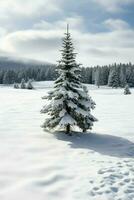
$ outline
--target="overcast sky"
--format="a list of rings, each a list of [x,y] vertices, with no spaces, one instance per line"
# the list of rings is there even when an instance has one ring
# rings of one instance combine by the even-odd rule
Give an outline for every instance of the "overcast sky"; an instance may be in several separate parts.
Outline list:
[[[0,0],[0,55],[11,55],[19,57],[23,57],[41,60],[55,63],[60,58],[61,40],[65,31],[67,22],[70,24],[70,32],[71,32],[75,47],[75,50],[78,54],[76,60],[85,66],[89,66],[109,64],[116,62],[130,62],[134,63],[134,0],[60,0]]]

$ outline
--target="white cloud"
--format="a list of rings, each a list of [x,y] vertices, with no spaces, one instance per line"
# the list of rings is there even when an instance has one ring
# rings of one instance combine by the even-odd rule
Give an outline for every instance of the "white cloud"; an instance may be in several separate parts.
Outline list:
[[[130,62],[128,61],[134,62],[133,51],[134,53],[134,31],[129,28],[122,29],[124,25],[127,27],[125,23],[115,20],[115,25],[120,24],[120,28],[114,27],[113,29],[114,20],[110,19],[106,24],[112,27],[112,31],[99,33],[94,33],[84,32],[81,27],[83,23],[83,19],[77,16],[78,17],[70,19],[75,23],[70,25],[72,27],[71,31],[74,43],[76,48],[76,52],[78,52],[77,60],[82,64],[91,66],[92,65],[103,64],[107,64],[115,62]],[[34,58],[44,60],[50,62],[56,62],[60,57],[61,39],[63,36],[64,31],[66,27],[66,23],[67,19],[63,21],[58,21],[51,24],[43,21],[43,25],[40,30],[35,29],[14,32],[9,34],[3,38],[2,46],[2,50],[5,51],[8,49],[11,53],[18,54],[18,56],[22,56],[30,58]]]
[[[134,1],[132,0],[92,0],[99,5],[100,5],[104,8],[109,12],[118,12],[123,10],[123,6],[125,5],[134,4]]]
[[[56,1],[57,0],[26,0],[26,2],[23,1],[25,0],[0,0],[0,26],[5,28],[10,31],[17,30],[21,28],[22,30],[27,25],[29,25],[30,28],[32,24],[33,23],[41,18],[48,17],[58,14],[62,13],[61,4],[61,0],[58,0],[58,4]]]
[[[7,30],[4,28],[0,27],[0,37],[1,37],[7,34]]]
[[[59,50],[61,47],[61,39],[66,28],[66,24],[69,23],[72,35],[76,49],[78,61],[86,65],[107,64],[115,62],[134,62],[133,52],[134,50],[134,30],[132,30],[128,23],[120,19],[115,19],[109,18],[99,24],[108,29],[107,32],[92,33],[87,30],[92,18],[88,20],[87,15],[85,21],[84,14],[79,10],[89,3],[92,7],[92,2],[95,2],[94,6],[101,6],[104,11],[113,12],[121,11],[124,5],[128,5],[134,3],[134,0],[84,0],[80,0],[77,4],[79,8],[78,14],[73,6],[74,2],[67,7],[67,0],[28,0],[24,5],[24,0],[0,0],[0,27],[0,36],[1,48],[0,52],[5,52],[17,55],[20,57],[36,58],[50,62],[55,62],[59,60],[60,54]]]
[[[13,15],[21,15],[25,16],[36,15],[40,15],[40,11],[42,14],[42,11],[44,15],[47,14],[51,13],[56,11],[56,12],[60,10],[59,5],[60,4],[57,4],[55,0],[27,0],[25,4],[24,1],[25,0],[1,0],[0,2],[0,6],[1,16],[4,15],[8,16],[12,14]]]
[[[65,30],[66,25],[69,24],[71,25],[71,29],[77,29],[81,28],[82,29],[84,25],[84,20],[83,18],[79,16],[74,16],[76,17],[68,17],[63,20],[59,20],[52,23],[47,22],[44,20],[42,20],[38,23],[33,25],[35,26],[32,28],[39,29],[50,30],[54,29],[56,31],[60,29],[63,30]]]
[[[122,29],[126,30],[124,29],[129,29],[129,24],[126,22],[120,19],[108,19],[104,21],[104,25],[106,25],[106,27],[112,30],[124,30]]]

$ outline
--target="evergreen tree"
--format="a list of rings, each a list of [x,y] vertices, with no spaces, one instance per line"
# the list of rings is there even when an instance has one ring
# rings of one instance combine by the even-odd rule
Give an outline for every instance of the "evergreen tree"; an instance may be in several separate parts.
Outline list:
[[[101,85],[107,85],[108,83],[109,71],[109,67],[105,66],[101,68],[103,69],[100,71],[102,71],[101,75],[102,79]]]
[[[3,84],[3,81],[4,73],[2,69],[0,72],[0,84]]]
[[[129,67],[129,71],[127,71],[127,83],[128,83],[130,87],[134,87],[134,66],[132,67],[133,66]]]
[[[93,67],[92,74],[92,84],[95,84],[95,73],[96,69],[94,68]]]
[[[87,113],[80,114],[79,118],[80,116],[79,123],[80,121],[79,127],[84,131],[82,132],[86,132],[86,130],[91,129],[91,128],[93,124],[94,123],[90,121],[89,123],[90,117],[89,119],[89,114],[92,108],[93,109],[94,109],[96,104],[95,103],[92,99],[93,98],[89,97],[88,92],[88,90],[86,86],[83,86],[83,89],[85,93],[85,98],[81,101],[80,102],[81,104],[85,106],[85,110],[88,112],[88,116]],[[96,120],[97,122],[97,119],[92,116],[95,122]]]
[[[97,67],[95,74],[95,85],[99,86],[97,87],[99,88],[101,84],[101,68],[99,67]]]
[[[4,75],[3,79],[3,83],[6,84],[13,84],[15,80],[15,72],[12,70],[7,70]]]
[[[124,87],[126,84],[126,75],[125,68],[124,67],[120,67],[119,71],[120,70],[119,80],[120,82],[120,87]]]
[[[127,95],[131,94],[129,87],[129,85],[127,84],[124,89],[124,94]]]
[[[22,89],[26,89],[26,86],[25,79],[22,79],[21,81],[20,88]]]
[[[25,88],[32,90],[33,89],[32,80],[30,78],[27,84],[27,87]]]
[[[118,68],[117,67],[113,67],[110,72],[108,82],[108,86],[116,88],[119,87],[119,77]]]
[[[49,100],[50,100],[49,104],[43,108],[41,112],[47,114],[48,118],[47,117],[43,125],[44,128],[52,129],[58,126],[63,128],[65,129],[67,134],[70,134],[71,127],[73,126],[77,126],[80,128],[84,131],[91,128],[93,126],[93,122],[97,119],[93,117],[90,112],[93,107],[93,102],[83,87],[82,83],[80,81],[80,66],[75,62],[76,53],[74,53],[74,48],[72,42],[71,36],[68,30],[68,25],[67,28],[67,33],[66,31],[65,36],[63,39],[63,49],[61,50],[62,54],[62,57],[58,64],[57,68],[59,75],[59,76],[55,82],[54,89],[50,92],[49,92],[47,97],[43,97],[45,98]]]

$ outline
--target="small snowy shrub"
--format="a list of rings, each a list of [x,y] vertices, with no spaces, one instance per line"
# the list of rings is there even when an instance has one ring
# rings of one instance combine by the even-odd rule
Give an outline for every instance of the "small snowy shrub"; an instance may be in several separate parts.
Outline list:
[[[16,83],[15,82],[13,86],[15,89],[19,89],[19,85]]]
[[[20,86],[21,89],[26,89],[26,84],[24,79],[22,79]]]
[[[127,84],[124,89],[124,94],[127,95],[131,94],[131,92],[129,88],[129,85]]]
[[[27,87],[26,88],[30,90],[34,89],[32,84],[32,80],[30,79],[27,84]]]

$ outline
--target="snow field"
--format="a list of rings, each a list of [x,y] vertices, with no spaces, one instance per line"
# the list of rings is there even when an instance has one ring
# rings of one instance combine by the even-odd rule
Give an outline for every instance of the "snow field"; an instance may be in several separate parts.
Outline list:
[[[134,200],[134,138],[133,134],[134,126],[133,120],[134,116],[133,101],[134,103],[134,92],[132,89],[132,95],[128,96],[123,95],[123,90],[117,89],[118,90],[103,88],[99,89],[92,87],[90,93],[97,105],[93,113],[100,121],[95,123],[92,133],[83,135],[75,133],[71,138],[61,133],[63,132],[52,134],[45,132],[40,127],[43,122],[44,116],[39,113],[45,101],[40,98],[45,95],[53,83],[49,82],[35,83],[36,90],[17,90],[7,87],[0,87],[1,102],[0,105],[0,190],[0,200],[45,200],[57,200],[61,199],[70,200],[125,200]]]

